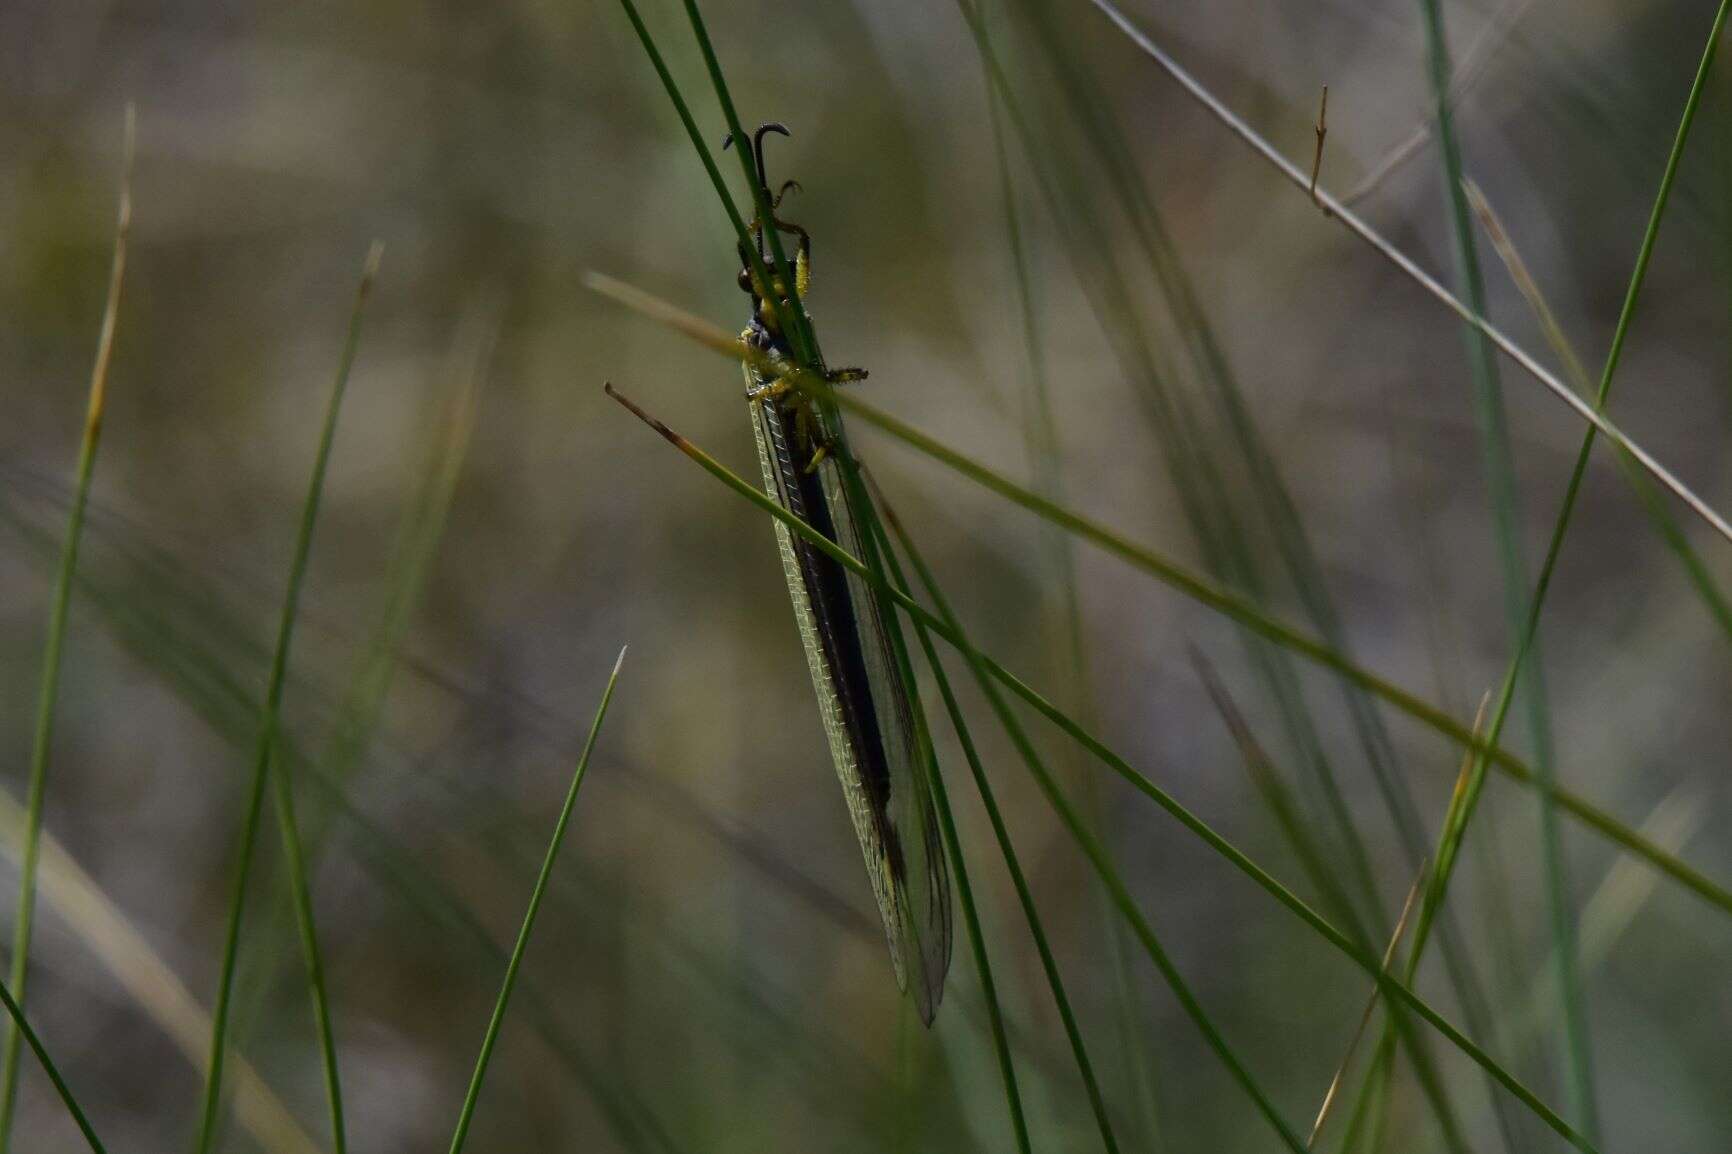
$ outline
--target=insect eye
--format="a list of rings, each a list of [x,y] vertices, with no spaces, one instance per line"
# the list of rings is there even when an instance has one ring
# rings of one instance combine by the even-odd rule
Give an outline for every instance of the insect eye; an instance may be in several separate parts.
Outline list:
[[[751,272],[748,267],[742,267],[737,278],[737,284],[741,290],[749,293],[753,291]]]

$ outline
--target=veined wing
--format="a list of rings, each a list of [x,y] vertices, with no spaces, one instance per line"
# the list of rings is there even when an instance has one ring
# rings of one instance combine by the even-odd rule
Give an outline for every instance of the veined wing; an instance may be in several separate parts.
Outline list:
[[[882,601],[871,584],[854,575],[777,521],[775,526],[790,592],[833,759],[881,913],[898,984],[912,994],[923,1021],[930,1024],[940,1001],[951,952],[952,934],[948,873],[912,715],[912,700],[887,634]],[[761,396],[764,382],[747,369],[755,436],[767,494],[851,554],[864,557],[864,529],[834,456],[806,471],[815,451],[818,415],[799,395]]]

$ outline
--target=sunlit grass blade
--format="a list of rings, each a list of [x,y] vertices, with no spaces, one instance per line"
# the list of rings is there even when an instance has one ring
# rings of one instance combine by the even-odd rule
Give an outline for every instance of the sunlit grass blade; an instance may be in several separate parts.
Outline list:
[[[1502,576],[1507,635],[1513,648],[1520,646],[1528,568],[1520,534],[1521,506],[1497,357],[1484,333],[1469,324],[1464,330],[1484,472],[1492,516],[1493,536]],[[1451,68],[1440,0],[1420,0],[1439,149],[1460,288],[1470,310],[1479,317],[1487,314],[1484,282],[1472,218],[1463,186],[1463,162],[1449,90]],[[1543,789],[1539,797],[1540,855],[1553,947],[1560,957],[1574,957],[1574,926],[1568,877],[1555,804]],[[1563,983],[1567,1082],[1572,1113],[1592,1138],[1598,1134],[1586,1009],[1572,972]],[[1532,750],[1531,763],[1542,785],[1555,786],[1554,737],[1537,636],[1527,640],[1532,655],[1521,674]],[[1506,1149],[1515,1152],[1519,1140],[1500,1102],[1497,1117]],[[1416,938],[1423,949],[1424,934]]]
[[[1489,339],[1498,349],[1594,429],[1629,452],[1645,471],[1671,492],[1728,542],[1732,542],[1732,524],[1648,452],[1638,445],[1536,359],[1424,270],[1408,255],[1320,186],[1313,196],[1326,211],[1325,215],[1348,229],[1457,316]],[[1302,192],[1309,194],[1309,172],[1291,161],[1182,67],[1109,0],[1088,0],[1140,50],[1173,78],[1188,94]]]
[[[1113,866],[1103,846],[1062,792],[971,645],[964,640],[958,647],[969,664],[981,691],[988,699],[1000,723],[1055,812],[1082,849],[1169,988],[1227,1070],[1286,1145],[1298,1153],[1304,1149],[1297,1136],[1213,1022],[1178,971]],[[960,639],[964,634],[918,550],[887,506],[882,510],[884,521],[896,536],[945,626]]]
[[[577,796],[615,689],[626,650],[622,648],[607,682],[554,828],[515,943],[506,967],[500,990],[485,1031],[473,1073],[461,1107],[449,1149],[451,1154],[459,1154],[467,1137],[487,1068],[497,1041],[540,906],[548,890],[554,866],[574,809]]]
[[[851,571],[873,583],[881,593],[959,651],[967,653],[990,676],[1035,709],[1198,837],[1382,986],[1387,996],[1404,1003],[1495,1079],[1558,1134],[1583,1151],[1595,1149],[1526,1086],[1412,990],[1383,973],[1375,954],[1361,947],[1164,790],[1145,777],[1097,737],[1003,667],[972,648],[965,637],[804,522],[798,519],[701,449],[641,409],[609,384],[607,393],[713,477]],[[1622,843],[1647,845],[1645,855],[1656,862],[1670,859],[1637,835],[1612,822],[1613,834]],[[1463,729],[1461,744],[1478,747],[1478,739]]]
[[[911,618],[919,645],[933,676],[992,828],[1038,954],[1050,990],[1106,1150],[1116,1153],[1118,1146],[1096,1076],[1034,900],[966,721],[928,630],[918,618]],[[890,506],[866,474],[881,519],[879,534],[887,524],[908,551],[907,536]],[[889,574],[899,590],[908,595],[909,587],[888,537],[880,536],[879,542]]]
[[[308,971],[309,990],[320,1042],[334,1143],[340,1154],[346,1143],[334,1040],[307,883],[294,822],[287,760],[280,758],[280,712],[300,598],[343,399],[358,347],[362,318],[383,250],[376,241],[367,255],[321,431],[292,557],[261,715],[246,808],[241,829],[212,1022],[209,1067],[195,1148],[196,1154],[209,1154],[218,1128],[229,1013],[252,860],[272,764],[276,761],[278,815],[283,841],[290,854],[289,872]]]
[[[1392,1088],[1395,1023],[1386,1024],[1356,1097],[1341,1149],[1346,1153],[1358,1148],[1358,1137],[1363,1127],[1369,1125],[1371,1136],[1369,1149],[1381,1150],[1383,1130],[1388,1120]],[[1464,834],[1468,813],[1465,806],[1476,757],[1470,749],[1464,754],[1441,825],[1438,859],[1442,860],[1447,849]],[[1421,901],[1420,929],[1416,930],[1413,947],[1403,967],[1402,980],[1411,985],[1417,973],[1419,960],[1431,925],[1425,914],[1426,901]],[[1436,875],[1422,870],[1418,880],[1421,896],[1429,901],[1435,893]],[[1481,733],[1490,693],[1481,698],[1474,723],[1475,734]],[[1432,906],[1431,916],[1435,918],[1440,907]]]
[[[209,1016],[174,972],[112,900],[51,835],[44,832],[40,844],[40,893],[42,901],[102,963],[122,989],[173,1042],[201,1074],[208,1059]],[[229,1057],[237,1120],[267,1154],[321,1154],[321,1148],[303,1131],[288,1109],[245,1058],[232,1051]],[[26,824],[26,810],[8,794],[0,790],[0,853],[15,862],[21,860]]]
[[[1341,1060],[1327,1088],[1306,1142],[1307,1148],[1314,1148],[1329,1118],[1340,1087],[1372,1018],[1380,997],[1380,989],[1373,987]],[[1425,880],[1425,875],[1423,870],[1409,889],[1382,959],[1382,967],[1387,973],[1392,963]]]
[[[803,372],[785,377],[798,388],[827,393],[839,407],[1017,505],[1112,554],[1246,628],[1343,677],[1460,746],[1477,751],[1511,779],[1535,789],[1543,788],[1524,760],[1474,734],[1470,728],[1416,694],[1352,662],[1326,644],[1274,619],[1251,603],[1083,515],[1032,492],[852,394],[835,391]],[[1560,786],[1551,792],[1560,808],[1607,839],[1644,858],[1713,905],[1732,914],[1732,891],[1661,849],[1604,810]],[[759,356],[719,329],[640,290],[594,273],[587,278],[591,288],[676,329],[722,355],[751,362]],[[1020,695],[1086,745],[1092,741],[1085,729],[1011,675],[1001,671],[997,676]],[[669,430],[662,434],[708,470],[732,484],[739,479]],[[872,578],[883,589],[882,578]]]
[[[22,1007],[26,1002],[34,918],[37,871],[49,766],[52,750],[63,649],[77,562],[103,423],[108,377],[120,307],[131,221],[131,184],[136,134],[135,110],[127,105],[118,211],[106,300],[99,333],[75,475],[74,490],[50,604],[28,778],[26,823],[10,969],[10,988]],[[8,1023],[0,1074],[0,1154],[8,1149],[17,1100],[21,1035],[19,1023]]]

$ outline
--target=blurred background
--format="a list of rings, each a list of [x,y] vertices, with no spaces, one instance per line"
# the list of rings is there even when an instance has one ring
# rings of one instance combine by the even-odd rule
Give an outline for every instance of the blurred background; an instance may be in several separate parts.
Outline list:
[[[614,4],[4,2],[0,17],[0,747],[8,923],[44,631],[108,273],[127,101],[138,108],[134,220],[105,427],[59,699],[30,1014],[112,1149],[174,1149],[191,1138],[258,709],[302,497],[365,250],[385,245],[337,438],[285,701],[285,754],[302,810],[355,1150],[430,1150],[446,1142],[574,756],[619,646],[631,649],[475,1120],[475,1150],[1010,1150],[1013,1140],[962,921],[945,1004],[930,1032],[899,998],[819,721],[769,522],[602,396],[607,379],[748,478],[757,474],[737,368],[585,289],[588,269],[623,278],[730,329],[747,319],[730,225],[623,12]],[[961,6],[720,0],[702,6],[743,119],[787,122],[768,150],[771,182],[801,181],[783,212],[814,235],[811,309],[831,363],[869,368],[857,395],[1225,585],[1468,722],[1509,661],[1510,538],[1525,599],[1546,547],[1584,424],[1508,361],[1499,362],[1513,487],[1488,482],[1485,412],[1462,325],[1259,161],[1084,0],[1015,0],[982,8],[1003,85],[996,96]],[[1329,916],[1383,941],[1445,814],[1458,748],[858,422],[853,435],[980,643]],[[1596,378],[1714,10],[1706,0],[1446,0],[1463,168],[1483,189]],[[1543,708],[1559,779],[1718,881],[1732,879],[1728,636],[1605,449],[1596,449],[1543,618]],[[1330,86],[1321,183],[1354,205],[1426,270],[1459,283],[1421,5],[1413,0],[1127,0],[1130,18],[1304,169],[1321,87]],[[1561,831],[1602,1149],[1711,1152],[1732,1146],[1732,918],[1567,819]],[[1367,978],[1198,839],[1032,716],[1036,743],[1097,824],[1180,974],[1285,1117],[1307,1129],[1370,992]],[[1066,978],[1123,1149],[1275,1150],[1280,1144],[1124,929],[959,662],[950,667]],[[1728,508],[1732,95],[1726,63],[1712,70],[1618,378],[1615,420],[1716,506]],[[1416,985],[1543,1098],[1573,1117],[1536,795],[1494,774],[1450,892],[1452,971],[1431,950]],[[320,1066],[276,833],[268,817],[244,929],[224,1150],[329,1150]],[[1100,1139],[990,829],[930,686],[926,692],[1007,1016],[1036,1149],[1100,1149]],[[1435,1034],[1431,1048],[1473,1150],[1564,1150],[1564,1144]],[[680,5],[648,0],[642,11],[713,148],[726,131]],[[1312,834],[1324,869],[1309,867],[1187,654],[1205,655]],[[47,1080],[26,1060],[15,1149],[82,1148]],[[1487,314],[1548,365],[1560,362],[1480,231]],[[1396,1068],[1386,1149],[1444,1148],[1406,1060]],[[1670,503],[1713,584],[1732,582],[1732,547]],[[1534,754],[1530,682],[1503,741]]]

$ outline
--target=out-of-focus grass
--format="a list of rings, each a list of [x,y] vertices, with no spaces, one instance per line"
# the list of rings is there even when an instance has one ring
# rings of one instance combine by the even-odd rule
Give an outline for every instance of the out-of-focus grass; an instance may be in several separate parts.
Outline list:
[[[659,673],[730,659],[729,678],[665,683],[650,716],[621,713],[621,769],[585,788],[596,836],[573,865],[570,892],[549,894],[542,927],[548,942],[521,972],[524,1054],[509,1037],[497,1059],[513,1074],[489,1079],[501,1102],[476,1123],[522,1145],[580,1137],[634,1150],[779,1147],[793,1143],[850,1149],[992,1146],[1003,1123],[1004,1096],[989,1075],[1013,1063],[1032,1148],[1104,1144],[1152,1127],[1126,1123],[1158,1096],[1164,1103],[1162,1137],[1169,1145],[1250,1141],[1251,1099],[1212,1063],[1194,1061],[1200,1042],[1190,1030],[1173,1028],[1170,998],[1143,989],[1148,974],[1115,969],[1077,885],[1095,886],[1049,839],[1070,836],[1052,823],[1040,789],[999,775],[1005,758],[1021,759],[1017,726],[968,728],[974,699],[934,674],[988,819],[958,806],[951,851],[960,859],[993,836],[1009,865],[1009,887],[996,871],[977,871],[971,903],[992,949],[995,994],[983,997],[978,978],[955,973],[939,1044],[880,1010],[889,983],[871,916],[859,910],[855,873],[811,853],[806,788],[758,794],[748,783],[817,754],[797,739],[812,729],[802,694],[763,696],[752,659],[717,643],[749,631],[779,671],[789,654],[779,589],[748,597],[725,587],[769,551],[762,541],[734,533],[733,509],[689,487],[630,437],[617,437],[606,412],[585,407],[575,435],[568,418],[603,373],[679,380],[690,366],[643,329],[560,295],[576,284],[571,264],[560,265],[561,244],[582,246],[582,262],[625,265],[679,235],[684,252],[630,275],[675,282],[708,316],[744,300],[731,290],[733,246],[745,227],[710,150],[741,117],[798,115],[797,157],[824,263],[824,332],[855,341],[848,361],[893,358],[927,407],[888,405],[913,417],[900,426],[875,421],[882,414],[837,398],[849,416],[927,451],[1040,516],[1036,549],[965,485],[873,452],[898,494],[906,493],[914,533],[933,502],[959,532],[923,541],[979,642],[1011,664],[1048,665],[1030,644],[1034,616],[1001,617],[1006,605],[1062,605],[1066,647],[1048,700],[981,657],[975,642],[906,604],[924,649],[929,629],[960,644],[972,669],[1011,689],[1139,792],[1082,765],[1080,784],[1099,786],[1099,807],[1068,785],[1073,813],[1120,882],[1100,900],[1116,915],[1122,906],[1150,910],[1220,1049],[1244,1055],[1268,1117],[1309,1117],[1338,1060],[1364,991],[1330,992],[1313,934],[1374,971],[1390,930],[1390,912],[1431,843],[1438,751],[1408,738],[1409,717],[1525,777],[1538,764],[1429,704],[1478,693],[1448,682],[1415,694],[1398,687],[1419,682],[1400,625],[1405,591],[1379,588],[1342,559],[1365,553],[1355,540],[1380,530],[1321,501],[1319,477],[1338,466],[1367,490],[1356,413],[1296,422],[1297,403],[1276,395],[1290,363],[1315,376],[1317,396],[1372,365],[1432,381],[1460,372],[1412,365],[1378,317],[1406,321],[1415,347],[1443,347],[1452,323],[1389,295],[1336,310],[1319,305],[1363,282],[1293,234],[1277,242],[1255,220],[1244,221],[1245,240],[1198,259],[1198,237],[1223,235],[1210,216],[1245,215],[1242,176],[1217,164],[1166,102],[1149,100],[1139,73],[1085,7],[1017,0],[991,10],[992,36],[977,35],[950,14],[774,13],[763,36],[755,13],[709,5],[645,5],[655,65],[678,100],[684,126],[730,216],[707,233],[683,221],[640,238],[636,200],[657,203],[673,188],[693,207],[708,197],[676,131],[665,132],[623,23],[603,24],[605,50],[561,40],[571,27],[545,12],[516,58],[598,55],[600,67],[567,69],[557,105],[588,110],[605,92],[609,115],[594,119],[577,177],[552,198],[506,141],[534,137],[537,160],[571,152],[555,114],[516,103],[501,125],[471,136],[463,121],[476,93],[512,91],[505,69],[487,77],[465,70],[472,47],[523,14],[502,14],[460,32],[443,16],[429,26],[439,61],[440,178],[466,186],[466,206],[415,236],[406,280],[459,271],[460,298],[524,253],[536,252],[530,277],[512,274],[498,374],[506,389],[498,421],[529,421],[539,438],[478,431],[475,484],[454,497],[455,471],[465,462],[470,421],[452,418],[403,519],[405,545],[380,569],[383,598],[359,590],[354,573],[372,555],[356,531],[353,506],[338,504],[328,530],[352,552],[334,549],[307,613],[315,645],[287,694],[283,767],[303,793],[307,883],[323,898],[346,1086],[369,1143],[440,1140],[415,1119],[448,1115],[458,1097],[456,1059],[474,1044],[466,1006],[494,982],[508,952],[504,922],[533,874],[551,804],[516,766],[530,753],[539,768],[552,748],[528,733],[577,727],[536,712],[515,689],[576,666],[566,638],[651,630],[644,666]],[[1715,1132],[1707,1089],[1715,1084],[1700,1056],[1716,1051],[1660,994],[1636,985],[1617,969],[1632,917],[1684,923],[1668,885],[1630,899],[1650,865],[1723,907],[1727,899],[1712,846],[1682,844],[1661,825],[1637,829],[1613,813],[1643,812],[1670,782],[1653,771],[1695,761],[1693,746],[1644,743],[1633,733],[1597,750],[1600,734],[1582,721],[1583,687],[1574,675],[1558,679],[1559,766],[1583,775],[1578,791],[1539,794],[1612,840],[1625,905],[1608,916],[1599,897],[1581,903],[1583,995],[1595,1023],[1600,1087],[1608,1096],[1664,1094],[1669,1126]],[[224,595],[233,589],[220,564],[178,565],[159,541],[128,537],[131,526],[97,505],[91,510],[94,567],[68,582],[147,682],[239,749],[258,733],[262,717],[254,688],[271,659],[255,621],[256,595],[237,612]],[[1548,1101],[1559,1093],[1530,1056],[1557,1038],[1546,960],[1566,963],[1573,953],[1520,928],[1536,893],[1532,855],[1505,842],[1495,870],[1470,838],[1459,858],[1523,917],[1487,920],[1458,886],[1435,914],[1449,985],[1408,987],[1445,1014],[1460,1014],[1477,1055]],[[877,310],[862,310],[848,268],[921,270],[901,288],[923,302],[942,287],[948,267],[1004,266],[993,229],[957,228],[951,217],[976,206],[952,200],[988,139],[997,158],[996,181],[1011,215],[1009,264],[1016,282],[965,281],[969,315],[1016,316],[979,345],[982,365],[1016,364],[1029,389],[1024,439],[1032,482],[1005,467],[989,436],[994,428],[956,433],[964,393],[947,389],[958,347],[930,339],[931,317],[885,309],[877,343],[854,352]],[[1555,15],[1542,6],[1507,5],[1480,34],[1482,80],[1470,99],[1462,71],[1448,79],[1464,132],[1483,145],[1491,117],[1512,139],[1528,139],[1518,118],[1568,107],[1611,128],[1606,144],[1620,173],[1642,165],[1641,150],[1625,146],[1654,134],[1652,109],[1621,108],[1638,83],[1621,72],[1622,56],[1551,43]],[[825,37],[851,36],[849,52],[892,62],[886,76],[922,57],[927,41],[963,51],[972,43],[988,72],[989,107],[902,102],[934,138],[918,155],[941,155],[955,171],[927,170],[896,156],[849,200],[825,177],[876,155],[876,141],[808,131],[927,89],[904,91],[845,84]],[[1234,728],[1253,780],[1249,789],[1221,769],[1206,714],[1173,708],[1161,671],[1193,636],[1202,650],[1217,649],[1208,618],[1180,627],[1145,623],[1151,606],[1076,547],[1078,536],[1199,598],[1250,631],[1220,641],[1241,644],[1249,691],[1230,664],[1217,679],[1242,694],[1243,727]],[[242,1052],[305,1125],[318,1037],[305,1037],[277,989],[290,916],[306,906],[275,893],[296,869],[259,888],[277,916],[248,928],[246,1012],[238,1014],[230,1051]],[[1316,82],[1252,34],[1223,49],[1216,36],[1237,18],[1227,11],[1157,13],[1175,52],[1213,80],[1258,124],[1304,129]],[[209,909],[198,887],[183,887],[168,913],[130,893],[98,847],[113,811],[84,791],[80,743],[97,731],[74,694],[65,703],[73,743],[63,793],[58,763],[48,823],[130,904],[175,969],[200,972],[176,942],[199,939],[193,907]],[[1478,1080],[1452,1048],[1439,1050],[1434,1087],[1396,1070],[1366,1126],[1392,1145],[1424,1143],[1446,1097],[1473,1148],[1491,1144]],[[1210,870],[1183,856],[1193,839],[1161,838],[1132,798],[1153,798],[1209,846],[1304,918],[1305,904],[1274,880],[1288,854],[1329,919],[1282,938],[1265,938],[1264,918]],[[1317,264],[1301,282],[1315,300],[1288,300],[1281,314],[1336,315],[1357,308],[1365,337],[1313,361],[1313,349],[1328,348],[1328,333],[1297,347],[1246,338],[1275,319],[1260,313],[1245,268],[1267,268],[1273,278],[1294,252]],[[116,1105],[128,1086],[167,1087],[178,1103],[175,1063],[137,1063],[128,1073],[88,1077],[96,1068],[59,994],[79,979],[76,967],[41,988],[56,1056],[70,1055],[75,1079],[98,1121],[149,1125]],[[1441,579],[1482,599],[1497,570],[1492,532],[1454,502],[1434,521],[1409,527],[1445,567]],[[1606,673],[1642,674],[1670,640],[1648,683],[1657,695],[1697,659],[1688,636],[1653,624],[1645,606],[1628,605]],[[189,381],[210,376],[197,353],[226,327],[220,308],[180,326],[170,292],[149,293],[130,356],[165,362],[164,344],[186,345]],[[1363,132],[1379,102],[1405,125],[1410,101],[1397,80],[1388,100],[1356,86],[1354,74],[1322,77],[1333,85],[1327,181],[1377,133]],[[1423,265],[1443,251],[1436,206],[1409,197],[1399,169],[1383,180],[1366,215]],[[1560,268],[1555,247],[1540,246],[1541,279],[1560,286],[1558,314],[1540,327],[1561,350],[1608,280],[1587,255]],[[906,241],[874,252],[847,249],[842,226],[900,214],[907,202],[872,197],[863,188],[929,192],[947,228],[923,229],[915,216],[902,225]],[[5,507],[19,553],[49,570],[60,538],[34,506],[36,480],[7,464]],[[509,223],[442,270],[417,265],[418,253],[440,248],[440,228],[467,232],[491,204],[485,184],[510,186]],[[378,332],[377,381],[419,380],[403,350],[432,345],[424,324],[387,308]],[[1544,497],[1551,449],[1512,387],[1510,452],[1525,489]],[[1642,936],[1676,943],[1665,954],[1680,987],[1711,973],[1720,919],[1691,917],[1687,933]],[[1681,475],[1702,476],[1691,446],[1667,435],[1663,405],[1620,411],[1619,423]],[[392,455],[391,421],[376,412],[354,418],[372,452],[342,479],[340,491],[379,497]],[[1442,668],[1454,661],[1480,677],[1487,643],[1483,605],[1454,605]],[[1633,1030],[1669,1030],[1660,1058],[1679,1067],[1668,1091],[1626,1086]],[[1559,590],[1557,642],[1578,666],[1584,649],[1606,637],[1600,610]],[[216,844],[209,804],[202,817],[141,855],[133,866],[145,869],[167,845],[184,849],[176,878],[201,873],[194,845]],[[1610,186],[1539,218],[1571,243],[1618,197]],[[1318,25],[1398,27],[1412,50],[1424,39],[1413,14],[1317,14]],[[730,76],[721,118],[677,97],[698,78]],[[586,438],[575,470],[543,473],[535,455],[564,436]],[[723,371],[683,409],[738,413]],[[1566,838],[1560,843],[1582,876],[1594,876],[1609,846]],[[229,373],[231,406],[269,394],[268,373]],[[1719,557],[1703,548],[1688,574],[1712,606]],[[667,600],[666,574],[695,568],[703,577],[691,603]],[[567,205],[589,182],[630,184],[637,196]],[[561,201],[562,239],[531,232],[539,200]],[[448,524],[466,581],[437,570],[432,557]],[[1507,183],[1518,168],[1473,147],[1480,176]],[[410,78],[425,44],[399,36],[390,58]],[[109,447],[121,459],[110,485],[137,481],[130,436]],[[1682,82],[1658,57],[1640,73],[1653,92]],[[1608,779],[1603,764],[1640,749],[1642,774]],[[1082,1040],[1112,1029],[1128,1042],[1086,1059]],[[1469,965],[1488,947],[1501,960],[1497,980],[1481,983]],[[140,266],[157,272],[187,254],[163,249],[159,234]],[[233,247],[268,247],[257,235],[200,243],[201,258]],[[1437,461],[1460,451],[1455,425],[1435,425]],[[437,197],[435,179],[398,204],[404,218],[422,219],[422,194]],[[1515,92],[1501,60],[1543,64]],[[1640,1112],[1607,1110],[1608,1136],[1625,1136]],[[1316,687],[1294,650],[1342,676]],[[1404,1106],[1410,1082],[1433,1096],[1429,1115]],[[466,147],[475,138],[503,146],[469,168]],[[197,555],[232,555],[213,524]],[[1039,575],[1017,590],[1000,589],[1006,568]],[[290,346],[294,317],[255,347]],[[793,93],[848,93],[847,109]],[[1688,548],[1687,526],[1661,527],[1666,542]],[[1169,905],[1210,913],[1198,925],[1166,912]],[[332,654],[355,670],[349,679],[324,672]],[[558,378],[557,390],[525,392],[522,382]],[[1440,485],[1472,492],[1458,467]],[[155,782],[154,762],[139,759],[139,782]],[[1511,793],[1505,837],[1526,792]],[[1523,35],[1499,44],[1519,10]],[[802,301],[797,326],[817,353]],[[76,613],[69,657],[83,659]],[[861,558],[870,574],[891,585],[873,557]],[[1693,204],[1688,179],[1679,182],[1680,208]],[[1248,736],[1254,727],[1272,738],[1267,752]],[[1453,907],[1463,918],[1454,934],[1442,920]],[[1631,717],[1664,710],[1631,700]],[[819,799],[828,775],[792,779],[810,782]],[[896,375],[873,373],[898,397]],[[788,925],[821,927],[820,934],[788,933]],[[1560,74],[1559,60],[1582,62],[1572,75]],[[1327,38],[1295,38],[1315,52]],[[1314,62],[1320,70],[1338,64],[1333,54]]]

